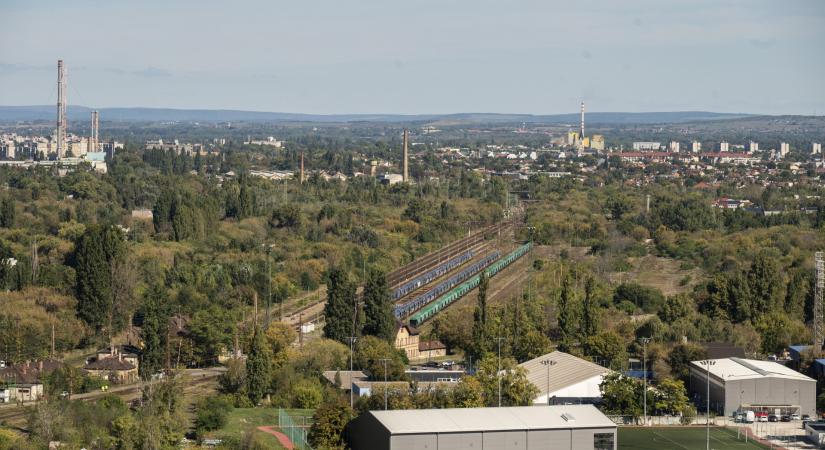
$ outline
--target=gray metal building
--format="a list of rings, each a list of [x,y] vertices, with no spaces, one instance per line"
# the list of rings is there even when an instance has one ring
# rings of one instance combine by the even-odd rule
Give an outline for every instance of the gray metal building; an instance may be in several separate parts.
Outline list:
[[[771,413],[776,414],[789,414],[793,413],[815,415],[816,380],[775,362],[734,358],[710,359],[710,402],[711,410],[729,416],[739,410]],[[692,397],[699,400],[701,405],[706,405],[708,370],[699,360],[690,363],[690,390]]]
[[[617,449],[616,424],[591,405],[560,405],[516,407],[370,411],[353,420],[347,427],[347,437],[352,450],[526,450],[549,449],[582,450],[613,450]]]

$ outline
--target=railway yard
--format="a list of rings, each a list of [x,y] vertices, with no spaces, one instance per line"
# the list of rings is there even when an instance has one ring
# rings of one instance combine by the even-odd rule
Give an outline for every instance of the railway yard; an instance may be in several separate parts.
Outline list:
[[[401,321],[406,321],[417,326],[430,319],[445,308],[461,299],[478,285],[481,272],[485,271],[490,278],[518,260],[532,249],[532,243],[517,243],[514,239],[514,230],[518,227],[511,221],[504,221],[481,229],[428,254],[422,256],[388,274],[387,279],[395,317]],[[283,321],[296,327],[309,322],[323,323],[323,311],[325,304],[324,287],[298,300],[303,304],[294,309],[288,308]],[[494,284],[493,296],[509,288],[512,280]],[[305,300],[312,297],[312,301]]]

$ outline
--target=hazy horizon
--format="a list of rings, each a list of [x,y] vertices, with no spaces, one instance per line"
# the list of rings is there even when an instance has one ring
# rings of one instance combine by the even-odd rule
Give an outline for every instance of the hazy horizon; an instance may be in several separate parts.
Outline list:
[[[389,4],[372,0],[351,4],[326,0],[298,4],[253,0],[232,3],[184,0],[168,6],[157,0],[144,1],[139,6],[83,0],[73,2],[8,0],[0,9],[6,19],[0,38],[0,105],[51,105],[56,99],[56,59],[64,59],[68,72],[68,103],[95,108],[126,108],[215,109],[323,115],[348,114],[432,114],[477,113],[553,115],[578,112],[579,101],[586,101],[588,111],[607,112],[710,111],[724,113],[813,115],[825,111],[825,88],[820,80],[825,70],[825,61],[817,57],[825,43],[825,2],[800,0],[781,4],[766,0],[637,1],[631,4],[602,1],[438,2],[430,0],[407,4]]]

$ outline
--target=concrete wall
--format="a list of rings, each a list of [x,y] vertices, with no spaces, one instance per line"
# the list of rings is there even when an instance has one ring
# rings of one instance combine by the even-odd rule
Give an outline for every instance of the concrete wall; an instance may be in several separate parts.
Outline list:
[[[580,403],[594,403],[600,401],[601,397],[601,392],[599,387],[603,380],[603,375],[598,375],[550,393],[550,398],[556,397],[556,404],[564,403],[568,401],[575,404]],[[533,404],[547,404],[547,396],[542,394],[534,399]]]

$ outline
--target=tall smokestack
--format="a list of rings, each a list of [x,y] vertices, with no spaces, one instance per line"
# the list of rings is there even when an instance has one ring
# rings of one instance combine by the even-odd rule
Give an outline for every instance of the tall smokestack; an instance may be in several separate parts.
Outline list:
[[[67,92],[66,85],[66,72],[63,60],[58,60],[58,90],[57,113],[57,132],[56,141],[58,159],[64,157],[66,152],[66,135],[67,123],[66,112],[67,104],[66,96]]]
[[[98,152],[99,135],[99,111],[91,111],[91,127],[90,152]]]
[[[304,153],[302,150],[300,157],[300,184],[303,184],[305,179],[304,164]]]
[[[404,129],[403,134],[403,181],[406,182],[408,181],[408,138],[409,133],[408,129]]]
[[[585,128],[584,123],[585,107],[584,102],[581,102],[581,108],[580,129],[580,139],[584,139]]]

